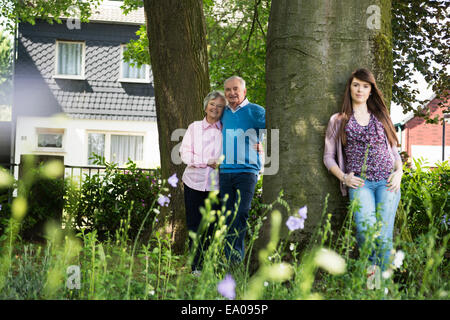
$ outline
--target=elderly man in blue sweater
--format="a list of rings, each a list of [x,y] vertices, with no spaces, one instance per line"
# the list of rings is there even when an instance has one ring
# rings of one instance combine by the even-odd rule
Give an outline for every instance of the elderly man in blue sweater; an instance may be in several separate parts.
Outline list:
[[[243,78],[234,76],[227,79],[224,83],[225,96],[228,102],[222,116],[223,150],[224,158],[219,168],[220,199],[224,199],[227,193],[226,209],[233,213],[227,218],[228,231],[225,252],[227,259],[232,263],[240,263],[244,257],[244,241],[247,228],[247,221],[252,200],[261,166],[261,159],[257,149],[252,146],[259,143],[262,139],[259,129],[265,129],[265,109],[257,104],[250,103],[246,97],[247,90]],[[236,213],[234,208],[239,201],[239,205]]]

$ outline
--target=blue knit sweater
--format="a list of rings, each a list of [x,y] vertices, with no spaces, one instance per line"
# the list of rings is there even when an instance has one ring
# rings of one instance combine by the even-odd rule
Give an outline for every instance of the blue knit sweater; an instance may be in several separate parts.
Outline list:
[[[258,174],[261,168],[261,162],[258,152],[252,147],[262,139],[259,129],[265,129],[265,109],[257,104],[249,103],[233,113],[229,107],[225,108],[222,118],[223,148],[223,153],[225,157],[220,167],[220,173],[250,172]]]

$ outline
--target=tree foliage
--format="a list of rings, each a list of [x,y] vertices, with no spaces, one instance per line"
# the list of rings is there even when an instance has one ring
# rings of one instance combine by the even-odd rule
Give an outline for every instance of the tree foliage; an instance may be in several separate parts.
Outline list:
[[[413,80],[413,74],[418,71],[431,87],[438,97],[444,97],[446,90],[450,90],[450,84],[448,70],[450,57],[450,53],[448,45],[450,20],[448,6],[448,1],[438,0],[392,0],[392,15],[394,71],[393,101],[403,107],[404,113],[413,110],[413,104],[418,101],[422,106],[427,102],[417,100],[418,90],[411,87],[411,84],[417,84],[417,80]],[[416,115],[428,116],[421,113],[421,110],[415,110]],[[443,112],[450,112],[448,109]]]
[[[12,47],[10,39],[6,35],[6,34],[0,31],[0,105],[10,105],[11,101],[12,81]]]
[[[247,83],[249,99],[253,102],[265,106],[265,75],[266,43],[266,38],[270,8],[270,0],[224,0],[222,1],[212,1],[204,6],[205,15],[207,23],[207,36],[211,86],[218,89],[223,89],[223,81],[233,75],[238,75],[244,78]]]
[[[22,22],[27,22],[34,25],[36,19],[42,19],[53,25],[55,21],[62,24],[61,17],[66,16],[68,17],[77,14],[77,18],[79,18],[81,22],[88,22],[88,18],[92,12],[103,0],[91,0],[87,1],[71,0],[0,0],[0,15],[5,18],[0,24],[5,28],[10,31],[14,30],[15,23]]]

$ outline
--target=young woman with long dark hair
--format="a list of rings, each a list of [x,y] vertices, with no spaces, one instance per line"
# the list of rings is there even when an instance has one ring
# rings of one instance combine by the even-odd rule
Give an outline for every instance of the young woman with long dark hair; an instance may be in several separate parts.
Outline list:
[[[400,185],[403,173],[401,159],[397,148],[398,142],[388,110],[384,102],[382,94],[378,88],[373,74],[368,69],[358,69],[352,73],[347,82],[341,112],[331,116],[326,133],[324,156],[324,164],[333,175],[341,181],[340,185],[343,196],[349,195],[351,201],[357,199],[359,206],[358,210],[354,213],[357,230],[357,239],[360,249],[365,242],[368,230],[373,229],[381,222],[380,232],[376,240],[376,248],[370,257],[371,265],[368,269],[368,287],[375,276],[386,269],[389,264],[392,246],[394,220],[400,197]]]

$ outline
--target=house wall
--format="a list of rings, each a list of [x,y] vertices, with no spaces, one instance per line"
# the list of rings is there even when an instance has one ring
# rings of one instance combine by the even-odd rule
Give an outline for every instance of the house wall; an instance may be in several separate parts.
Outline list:
[[[18,33],[18,58],[15,66],[14,103],[12,117],[15,124],[15,143],[14,162],[19,165],[22,154],[30,154],[64,156],[64,164],[75,166],[87,166],[87,131],[123,134],[144,134],[144,151],[142,163],[138,163],[139,167],[152,168],[160,165],[158,138],[154,100],[153,78],[151,74],[143,83],[120,81],[121,46],[138,37],[135,33],[139,29],[139,25],[133,25],[106,23],[81,23],[81,29],[68,29],[65,23],[52,25],[38,20],[35,25],[20,23]],[[56,40],[63,41],[82,41],[85,45],[84,79],[65,79],[55,76],[56,62]],[[44,150],[37,147],[37,135],[36,128],[49,128],[64,129],[63,150],[55,151]]]
[[[423,118],[416,117],[405,123],[404,138],[405,151],[412,157],[416,159],[422,157],[427,160],[430,165],[442,160],[443,127],[442,123],[436,124],[427,124]],[[450,123],[447,118],[445,129],[445,160],[450,160]],[[443,109],[438,107],[437,105],[439,101],[435,98],[428,106],[430,109],[432,119],[437,115],[442,119]],[[448,109],[449,103],[447,102],[446,106]]]
[[[49,116],[62,112],[69,114],[73,117],[83,118],[135,120],[154,120],[156,116],[154,104],[154,97],[153,80],[150,75],[149,83],[134,83],[120,82],[121,45],[128,43],[130,39],[137,39],[136,32],[140,26],[94,23],[83,23],[80,29],[69,30],[65,23],[52,25],[38,20],[35,26],[23,23],[19,24],[18,57],[15,68],[13,121],[19,116]],[[56,61],[56,40],[65,41],[80,41],[85,43],[85,65],[84,70],[85,80],[63,79],[55,77]]]
[[[158,135],[157,125],[156,121],[124,121],[102,120],[92,120],[70,119],[62,115],[53,117],[18,117],[17,122],[16,149],[15,156],[15,163],[20,163],[21,154],[50,155],[64,156],[64,164],[72,166],[87,166],[88,162],[88,144],[87,142],[88,132],[95,132],[123,134],[144,134],[143,161],[137,165],[144,168],[155,168],[160,165]],[[63,146],[62,150],[56,151],[46,151],[38,148],[37,141],[37,128],[43,128],[64,129]]]

